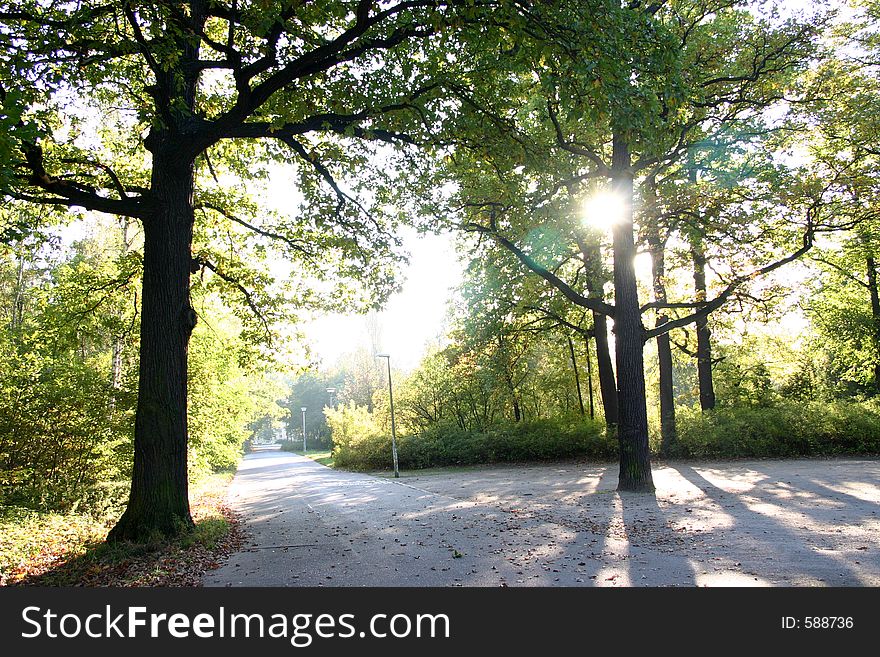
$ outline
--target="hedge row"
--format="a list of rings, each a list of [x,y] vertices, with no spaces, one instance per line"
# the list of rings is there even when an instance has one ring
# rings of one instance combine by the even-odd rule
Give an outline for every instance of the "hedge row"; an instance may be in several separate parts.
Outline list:
[[[484,432],[468,432],[455,427],[436,427],[421,434],[398,436],[398,458],[402,469],[416,469],[439,466],[510,462],[546,461],[581,457],[597,459],[611,458],[617,453],[616,440],[606,437],[604,424],[588,421],[576,423],[551,420],[541,420],[494,427]],[[333,446],[333,458],[336,466],[353,470],[370,470],[387,469],[391,461],[391,438],[386,435],[368,435]]]
[[[784,402],[773,406],[722,408],[706,413],[690,408],[678,409],[678,444],[672,456],[680,458],[741,458],[854,455],[880,454],[880,410],[873,402]],[[607,460],[617,457],[617,443],[613,436],[607,436],[603,423],[588,421],[541,420],[498,426],[482,432],[468,432],[455,427],[439,426],[420,434],[398,436],[399,465],[403,470],[443,466],[509,462],[549,461],[576,458]],[[391,438],[386,434],[368,433],[341,441],[333,447],[335,466],[353,470],[388,470],[391,462]]]
[[[871,454],[880,454],[880,411],[874,403],[835,402],[784,402],[768,407],[740,407],[717,409],[708,413],[702,413],[698,410],[686,409],[678,413],[678,448],[675,456],[687,458],[793,457],[798,456],[825,456]]]

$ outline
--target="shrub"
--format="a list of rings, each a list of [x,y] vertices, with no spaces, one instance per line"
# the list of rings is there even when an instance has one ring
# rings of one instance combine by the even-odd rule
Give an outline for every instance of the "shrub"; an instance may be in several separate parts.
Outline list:
[[[116,395],[109,385],[105,373],[98,371],[91,363],[69,362],[19,354],[10,349],[0,355],[0,504],[30,507],[35,509],[69,511],[84,510],[94,503],[99,513],[106,506],[116,504],[107,500],[107,491],[102,489],[103,482],[116,481],[127,475],[131,461],[131,424],[135,399],[122,391]]]
[[[719,409],[703,414],[697,409],[684,409],[678,415],[678,456],[698,458],[824,456],[880,453],[880,412],[875,404],[843,401],[825,402],[799,402],[785,401],[768,407],[742,406]]]
[[[335,409],[327,408],[325,413],[333,440],[333,462],[343,468],[360,469],[369,469],[372,464],[387,461],[391,452],[391,436],[384,436],[374,417],[365,406],[358,406],[352,401]]]
[[[546,461],[580,457],[600,459],[612,458],[617,452],[616,442],[606,436],[604,424],[587,420],[579,421],[539,420],[529,422],[500,424],[483,431],[465,431],[456,426],[438,425],[417,434],[398,436],[398,458],[402,469],[415,469],[440,466],[506,462]],[[350,411],[343,429],[338,435],[335,429],[333,454],[335,465],[344,468],[358,470],[388,469],[391,463],[391,437],[378,429],[369,419],[365,408],[356,414]],[[332,429],[341,419],[328,417]],[[356,424],[364,428],[363,433],[353,435]]]

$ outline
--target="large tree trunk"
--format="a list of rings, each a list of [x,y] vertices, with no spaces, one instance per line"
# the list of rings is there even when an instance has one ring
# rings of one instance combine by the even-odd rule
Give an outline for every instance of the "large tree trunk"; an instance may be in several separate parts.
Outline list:
[[[880,293],[878,293],[877,270],[875,260],[873,256],[868,256],[866,260],[867,268],[867,278],[872,310],[873,334],[873,339],[875,352],[874,357],[874,378],[876,391],[880,391]]]
[[[714,409],[716,403],[712,371],[711,334],[708,324],[708,316],[701,316],[695,323],[697,346],[697,361],[700,403],[702,411]],[[700,302],[705,302],[707,298],[707,292],[705,271],[706,259],[701,242],[695,242],[692,248],[692,256],[694,268],[693,275],[695,286],[695,301]]]
[[[613,230],[615,309],[615,348],[617,371],[619,414],[618,434],[620,455],[620,466],[618,484],[618,491],[654,491],[650,461],[643,354],[644,328],[642,323],[634,265],[636,252],[633,235],[633,177],[628,143],[616,134],[613,139],[612,182],[613,191],[624,203],[623,213]]]
[[[667,457],[671,452],[677,440],[672,353],[669,333],[664,333],[656,337],[658,356],[660,398],[661,454]],[[662,304],[668,301],[665,286],[665,244],[661,236],[656,212],[651,212],[647,217],[648,225],[645,232],[652,260],[652,281],[655,302]],[[649,202],[656,208],[656,192],[653,179],[649,179],[646,184],[650,197]],[[655,326],[660,327],[670,321],[662,308],[658,309]]]
[[[152,195],[156,203],[156,211],[144,221],[144,263],[140,345],[139,390],[135,424],[134,464],[129,502],[125,513],[110,533],[108,540],[144,541],[156,536],[171,536],[192,526],[188,497],[187,464],[187,365],[188,343],[197,319],[189,298],[192,257],[191,253],[193,214],[192,206],[194,158],[164,141],[153,147]]]
[[[594,331],[596,343],[597,365],[600,389],[606,423],[611,429],[615,428],[618,422],[618,404],[617,385],[611,357],[608,337],[607,320],[606,315],[593,311]]]

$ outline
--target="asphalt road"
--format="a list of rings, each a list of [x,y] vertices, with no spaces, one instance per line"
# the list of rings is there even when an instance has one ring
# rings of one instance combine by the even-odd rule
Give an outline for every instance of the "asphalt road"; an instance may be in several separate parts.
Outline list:
[[[244,459],[230,490],[231,504],[244,515],[248,541],[222,567],[205,575],[205,586],[767,586],[880,586],[880,461],[870,459],[761,461],[726,463],[671,463],[654,467],[657,496],[616,493],[616,465],[572,463],[548,465],[466,468],[403,474],[400,480],[329,469],[301,456],[271,451],[251,454]]]

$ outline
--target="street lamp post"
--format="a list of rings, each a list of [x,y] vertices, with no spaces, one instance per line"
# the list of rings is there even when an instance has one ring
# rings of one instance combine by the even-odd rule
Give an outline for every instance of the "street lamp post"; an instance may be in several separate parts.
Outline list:
[[[306,456],[306,413],[307,407],[301,407],[302,417],[302,422],[303,444],[303,455]]]
[[[390,354],[381,353],[376,355],[377,358],[383,358],[387,359],[388,375],[389,397],[391,416],[392,442],[392,450],[394,473],[394,478],[399,478],[398,457],[396,441],[396,431],[393,400],[393,394],[390,361]]]

